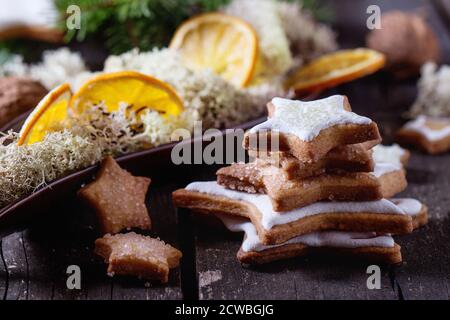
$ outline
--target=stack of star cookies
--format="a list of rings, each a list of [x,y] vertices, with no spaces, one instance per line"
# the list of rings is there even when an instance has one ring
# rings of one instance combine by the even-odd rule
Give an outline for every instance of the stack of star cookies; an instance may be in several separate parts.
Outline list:
[[[346,96],[333,96],[321,100],[306,102],[275,98],[268,105],[269,119],[248,131],[244,138],[244,147],[255,160],[249,163],[236,163],[217,171],[217,181],[191,183],[186,188],[173,192],[175,205],[219,216],[231,231],[244,231],[246,235],[237,258],[244,263],[258,264],[309,253],[322,253],[354,256],[384,263],[397,263],[401,261],[400,248],[390,235],[411,233],[414,225],[418,226],[426,222],[426,207],[414,199],[387,200],[407,187],[403,165],[408,159],[408,152],[397,146],[389,147],[377,146],[381,140],[376,122],[353,113]]]

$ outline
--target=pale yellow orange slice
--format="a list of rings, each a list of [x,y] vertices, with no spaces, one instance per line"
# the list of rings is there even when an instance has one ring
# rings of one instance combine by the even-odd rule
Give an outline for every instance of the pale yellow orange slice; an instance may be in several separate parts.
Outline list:
[[[129,71],[118,72],[101,74],[90,79],[73,95],[70,105],[71,109],[77,114],[81,114],[94,105],[103,104],[108,112],[117,111],[122,103],[129,106],[129,110],[138,112],[146,108],[160,112],[165,115],[178,115],[183,109],[183,104],[176,92],[169,84],[150,76],[137,72]]]
[[[314,60],[308,64],[301,67],[290,76],[285,83],[285,87],[294,89],[297,94],[305,94],[320,91],[324,89],[336,86],[342,83],[356,79],[375,72],[383,67],[385,63],[385,59],[384,55],[374,50],[363,48],[357,48],[359,49],[343,50],[328,54]]]
[[[202,69],[209,69],[239,87],[243,87],[249,84],[253,76],[258,53],[258,40],[257,35],[252,26],[240,19],[235,17],[220,13],[207,13],[192,18],[183,23],[177,30],[170,44],[170,48],[175,49],[179,51],[185,64],[190,68],[195,70]]]
[[[24,123],[20,131],[19,136],[18,145],[29,144],[42,141],[48,132],[55,131],[61,129],[61,125],[67,117],[68,113],[67,112],[68,106],[72,95],[70,86],[66,83],[57,87],[48,93],[39,103],[34,110],[33,110]]]

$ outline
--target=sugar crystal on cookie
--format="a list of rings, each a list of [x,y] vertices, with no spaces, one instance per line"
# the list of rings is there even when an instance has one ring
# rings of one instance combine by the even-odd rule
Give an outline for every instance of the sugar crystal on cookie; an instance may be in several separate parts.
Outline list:
[[[96,240],[95,245],[95,253],[104,258],[105,262],[108,263],[108,274],[112,276],[115,275],[132,275],[151,280],[158,280],[163,283],[168,282],[169,269],[176,268],[182,255],[180,251],[167,244],[160,240],[130,232],[131,233],[111,235],[109,233],[102,238]]]
[[[344,96],[335,95],[324,99],[307,102],[277,98],[272,99],[272,104],[276,107],[273,116],[265,122],[251,129],[251,132],[257,132],[258,130],[265,129],[277,130],[281,132],[293,134],[305,141],[310,141],[319,135],[322,130],[340,124],[370,124],[372,120],[354,113],[345,109],[344,104]]]

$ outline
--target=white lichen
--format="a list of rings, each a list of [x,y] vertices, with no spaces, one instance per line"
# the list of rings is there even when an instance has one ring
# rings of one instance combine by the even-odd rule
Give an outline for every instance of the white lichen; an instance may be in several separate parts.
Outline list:
[[[101,150],[87,138],[77,136],[66,130],[64,131],[49,133],[43,141],[31,145],[17,146],[17,134],[11,132],[7,134],[0,139],[0,191],[0,208],[20,198],[33,192],[45,184],[69,173],[89,166],[99,161],[102,156]]]
[[[203,120],[203,129],[214,128],[231,127],[261,115],[265,109],[265,103],[276,94],[283,94],[284,90],[279,86],[274,85],[262,87],[258,90],[250,91],[237,88],[209,70],[199,71],[190,70],[183,64],[179,56],[175,51],[168,49],[156,49],[148,52],[131,51],[118,56],[111,56],[106,60],[104,72],[112,72],[126,70],[132,70],[153,76],[172,85],[183,101],[186,112],[191,113],[192,120]]]
[[[289,46],[289,42],[283,28],[278,9],[279,3],[274,0],[233,0],[229,5],[224,8],[224,12],[242,19],[249,23],[255,30],[258,36],[261,62],[257,65],[256,76],[266,80],[277,76],[286,72],[292,65],[292,56]]]
[[[81,74],[86,72],[87,70],[86,66],[80,54],[79,53],[71,51],[66,47],[55,50],[44,51],[41,62],[34,64],[25,64],[22,57],[17,55],[7,61],[4,65],[0,66],[0,76],[6,76],[10,75],[15,76],[28,76],[35,80],[39,81],[49,90],[50,90],[65,82],[69,82]]]
[[[291,50],[296,59],[306,60],[307,61],[329,52],[337,49],[336,35],[327,25],[319,23],[312,17],[310,13],[305,10],[297,3],[292,3],[281,1],[278,8],[281,22],[285,33],[290,43]]]
[[[450,65],[443,65],[439,68],[434,62],[428,62],[422,66],[421,73],[421,77],[418,82],[418,95],[411,109],[411,115],[416,116],[422,114],[430,116],[438,116],[450,117]]]

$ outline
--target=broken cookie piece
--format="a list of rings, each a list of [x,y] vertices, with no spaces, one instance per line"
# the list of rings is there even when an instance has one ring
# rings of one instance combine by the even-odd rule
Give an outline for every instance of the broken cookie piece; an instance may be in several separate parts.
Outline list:
[[[112,157],[108,157],[103,160],[100,170],[97,175],[95,181],[87,185],[78,192],[78,196],[82,199],[95,210],[99,223],[100,228],[103,233],[109,233],[114,234],[119,232],[124,229],[137,228],[147,230],[151,228],[151,222],[147,208],[145,204],[145,197],[151,180],[146,177],[136,177],[120,167]]]
[[[178,267],[182,254],[179,250],[167,244],[160,240],[130,232],[131,233],[111,235],[109,233],[102,238],[95,240],[95,253],[103,258],[108,265],[108,275],[130,275],[149,280],[156,280],[166,284],[168,281],[169,270]]]
[[[260,151],[249,150],[249,156],[257,159],[254,161],[265,162],[269,165],[275,166],[281,168],[288,179],[303,178],[319,175],[324,173],[348,172],[371,172],[374,168],[374,163],[371,150],[367,150],[363,144],[356,144],[354,145],[340,146],[331,150],[321,159],[316,162],[310,163],[306,162],[302,162],[297,159],[288,152],[278,152]]]

